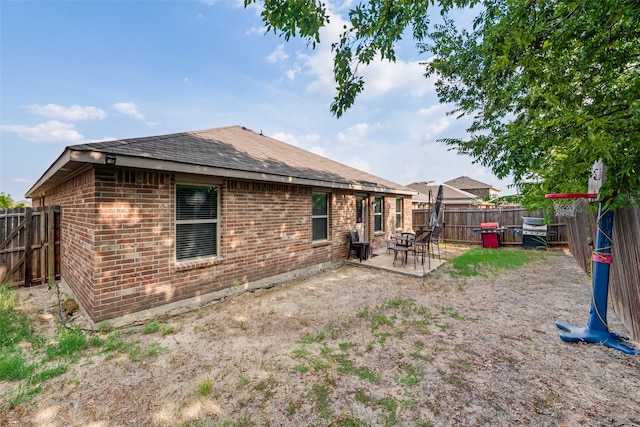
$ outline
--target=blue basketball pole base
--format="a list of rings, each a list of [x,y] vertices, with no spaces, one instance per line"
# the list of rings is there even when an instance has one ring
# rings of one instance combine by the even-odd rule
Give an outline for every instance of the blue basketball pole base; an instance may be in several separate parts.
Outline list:
[[[588,323],[585,327],[576,327],[560,322],[556,322],[557,327],[569,333],[560,333],[560,339],[569,342],[584,342],[604,345],[630,355],[639,355],[640,351],[625,342],[629,338],[623,335],[615,333],[609,331],[606,318],[610,268],[611,260],[611,242],[613,218],[612,212],[604,207],[604,200],[599,203],[598,230],[596,240],[596,250],[592,256],[593,265],[592,280],[593,292]]]

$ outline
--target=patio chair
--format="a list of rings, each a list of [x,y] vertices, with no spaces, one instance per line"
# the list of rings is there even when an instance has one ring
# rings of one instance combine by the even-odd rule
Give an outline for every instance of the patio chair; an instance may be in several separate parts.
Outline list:
[[[441,227],[439,226],[434,226],[429,238],[428,250],[429,252],[429,268],[430,264],[431,255],[436,256],[433,249],[434,245],[438,247],[438,258],[441,262],[441,255],[439,243],[440,243]]]
[[[360,263],[364,257],[365,261],[369,256],[371,250],[371,246],[369,242],[363,241],[361,243],[360,239],[359,234],[357,230],[350,230],[348,233],[349,244],[349,248],[347,256],[347,260],[350,259],[351,253],[353,252],[355,256],[359,257]]]
[[[394,246],[396,245],[396,241],[393,235],[392,237],[388,238],[385,240],[386,244],[386,253],[389,254],[393,251]]]
[[[414,270],[416,267],[417,258],[421,258],[421,263],[424,267],[425,255],[427,255],[429,245],[429,241],[432,231],[431,229],[422,230],[422,226],[417,234],[412,248],[412,252],[414,256]]]

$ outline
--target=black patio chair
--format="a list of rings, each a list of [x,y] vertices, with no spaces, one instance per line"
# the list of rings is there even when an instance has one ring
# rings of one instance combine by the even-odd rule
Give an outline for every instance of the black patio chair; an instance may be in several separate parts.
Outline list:
[[[428,249],[429,253],[429,269],[430,267],[430,263],[431,255],[435,256],[433,248],[434,244],[438,249],[438,258],[441,262],[441,254],[439,244],[440,243],[441,227],[439,226],[434,226],[429,239]]]
[[[361,242],[359,236],[358,230],[351,230],[348,232],[349,246],[349,250],[347,256],[347,260],[350,259],[351,253],[354,252],[354,256],[360,257],[360,263],[364,257],[365,261],[369,256],[371,250],[371,246],[369,242]]]
[[[428,255],[429,240],[433,229],[427,229],[423,230],[421,226],[417,234],[412,248],[412,252],[414,257],[414,269],[416,269],[417,260],[419,257],[424,270],[425,255],[429,256]]]

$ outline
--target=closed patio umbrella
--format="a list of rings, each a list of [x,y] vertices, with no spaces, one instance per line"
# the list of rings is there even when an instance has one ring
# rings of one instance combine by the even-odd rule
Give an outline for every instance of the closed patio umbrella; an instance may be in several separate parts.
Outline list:
[[[436,198],[435,205],[433,208],[430,220],[430,227],[439,225],[442,214],[443,194],[443,186],[440,184]]]

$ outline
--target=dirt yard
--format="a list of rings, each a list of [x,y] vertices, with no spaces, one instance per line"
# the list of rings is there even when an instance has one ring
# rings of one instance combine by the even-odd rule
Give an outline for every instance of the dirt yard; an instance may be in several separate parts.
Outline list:
[[[5,411],[0,415],[0,426],[376,426],[640,426],[640,358],[597,345],[564,342],[558,338],[557,320],[583,327],[589,314],[590,280],[570,256],[560,250],[548,250],[520,269],[473,277],[451,277],[448,262],[423,280],[351,265],[302,280],[251,293],[158,319],[168,332],[144,333],[142,325],[120,329],[119,334],[142,349],[143,357],[132,360],[131,353],[90,350],[64,374],[46,382],[32,404]],[[612,310],[608,311],[611,330],[625,332]],[[53,330],[51,317],[40,325],[42,333]],[[30,289],[30,301],[38,301],[38,290]],[[11,385],[0,383],[0,396]],[[163,349],[157,352],[144,352],[150,348]]]

